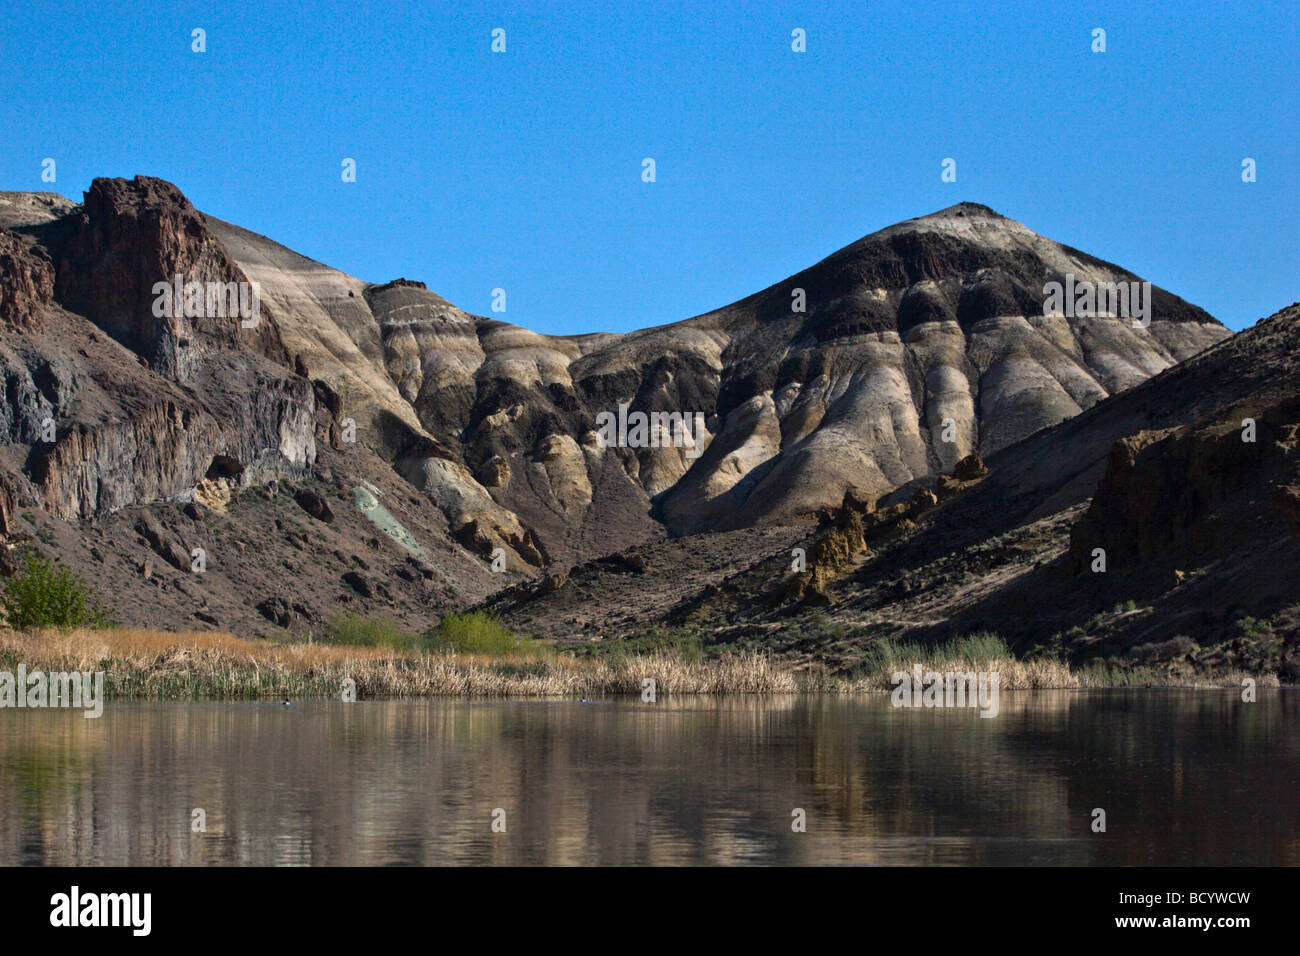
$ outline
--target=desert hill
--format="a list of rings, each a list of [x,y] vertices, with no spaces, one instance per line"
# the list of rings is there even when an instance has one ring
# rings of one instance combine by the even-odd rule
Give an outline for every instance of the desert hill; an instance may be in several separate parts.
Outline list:
[[[1181,395],[1162,417],[1105,419],[1104,407],[1187,368],[1185,361],[1231,336],[1211,315],[1151,285],[1145,325],[1108,307],[1044,309],[1048,283],[1141,286],[1136,275],[1035,233],[981,205],[964,203],[872,233],[787,280],[716,311],[640,332],[553,337],[459,309],[414,279],[370,284],[304,257],[263,236],[198,211],[170,182],[97,179],[79,204],[52,193],[0,193],[0,369],[6,389],[0,416],[0,534],[83,567],[122,599],[125,620],[250,629],[310,625],[343,606],[380,610],[413,622],[502,593],[555,589],[525,615],[530,623],[601,561],[617,567],[634,549],[695,556],[695,578],[664,582],[667,617],[705,614],[711,598],[691,594],[691,583],[750,573],[756,550],[807,538],[847,501],[877,503],[936,483],[973,454],[990,463],[989,488],[1014,486],[961,535],[973,542],[1084,503],[1100,478],[1099,464],[1121,432],[1187,424],[1219,398]],[[157,285],[176,278],[213,290],[257,287],[257,318],[158,309]],[[602,441],[601,420],[623,410],[700,422],[692,436],[652,426],[643,443]],[[834,599],[841,574],[804,590]],[[183,557],[202,547],[208,570],[195,575]],[[556,612],[542,630],[582,627]],[[596,613],[585,624],[604,627],[619,619]],[[492,555],[505,555],[507,571],[492,573]],[[916,560],[900,554],[896,577]]]

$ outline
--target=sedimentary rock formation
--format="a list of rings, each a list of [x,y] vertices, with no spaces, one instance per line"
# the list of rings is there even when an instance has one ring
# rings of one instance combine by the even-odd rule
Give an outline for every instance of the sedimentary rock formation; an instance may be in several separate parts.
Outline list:
[[[1211,316],[1156,287],[1150,290],[1148,326],[1110,314],[1044,316],[1044,288],[1048,282],[1139,283],[1131,273],[1044,238],[980,205],[963,204],[871,234],[792,278],[735,304],[683,322],[635,333],[553,337],[466,313],[410,279],[369,287],[226,223],[206,220],[243,272],[259,279],[288,349],[342,397],[342,403],[403,475],[435,499],[456,527],[473,522],[499,546],[530,531],[551,560],[567,561],[669,532],[684,533],[800,519],[839,503],[848,490],[870,498],[921,476],[947,471],[972,451],[987,455],[1153,375],[1229,334]],[[703,454],[662,433],[634,447],[603,447],[596,434],[598,416],[625,404],[638,411],[704,416]]]
[[[79,204],[45,193],[0,193],[0,533],[11,534],[20,509],[100,523],[135,508],[199,502],[184,521],[248,520],[239,494],[263,488],[274,530],[293,551],[360,527],[366,552],[397,547],[395,567],[451,600],[472,598],[550,565],[563,567],[673,535],[813,521],[848,501],[872,502],[896,488],[945,476],[940,497],[981,477],[972,454],[987,457],[1179,362],[1230,334],[1209,315],[1159,288],[1143,289],[1144,322],[1106,312],[1043,314],[1049,283],[1136,284],[1138,276],[1042,237],[982,206],[966,203],[871,234],[789,279],[721,309],[673,324],[631,333],[548,336],[460,310],[414,279],[368,284],[199,211],[169,182],[97,179]],[[318,588],[332,600],[382,602],[401,594],[368,572],[369,558],[334,546]],[[310,621],[318,612],[288,591],[261,601],[260,621]],[[141,545],[175,568],[188,538],[174,529]],[[435,557],[454,573],[435,581],[402,563]],[[635,423],[612,442],[600,422],[609,413]],[[211,308],[214,301],[245,305],[256,289],[256,317]],[[503,554],[508,572],[499,579],[487,568]],[[300,581],[309,570],[285,556]]]

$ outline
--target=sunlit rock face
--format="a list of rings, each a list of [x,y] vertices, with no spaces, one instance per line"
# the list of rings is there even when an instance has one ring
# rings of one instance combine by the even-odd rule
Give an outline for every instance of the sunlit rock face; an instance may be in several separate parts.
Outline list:
[[[709,449],[669,489],[653,489],[660,518],[677,534],[799,518],[840,502],[847,490],[869,498],[922,475],[946,471],[971,451],[986,455],[1083,410],[1230,335],[1209,315],[1158,288],[1149,288],[1149,315],[1133,313],[1045,314],[1045,287],[1052,282],[1137,284],[1138,276],[1042,237],[983,206],[963,204],[871,234],[792,278],[723,309],[682,323],[606,341],[574,364],[573,377],[586,397],[652,396],[651,402],[694,400],[711,421]],[[672,357],[671,396],[655,362]]]

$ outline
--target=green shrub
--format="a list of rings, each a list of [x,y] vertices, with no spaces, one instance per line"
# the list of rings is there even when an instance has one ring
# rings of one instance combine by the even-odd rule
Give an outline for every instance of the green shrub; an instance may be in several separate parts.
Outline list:
[[[382,647],[398,650],[419,650],[421,643],[419,637],[406,631],[394,620],[382,615],[364,615],[353,611],[335,614],[327,622],[323,631],[319,636],[320,643],[365,647]]]
[[[821,640],[831,639],[836,640],[843,639],[848,633],[848,629],[843,623],[834,620],[819,611],[814,611],[802,621],[803,626],[798,629],[803,637]]]
[[[992,632],[980,632],[957,638],[939,648],[940,655],[950,659],[967,660],[976,663],[986,664],[998,660],[1004,660],[1014,657],[1003,638]]]
[[[110,614],[99,602],[96,590],[73,571],[59,563],[29,552],[25,557],[24,569],[5,581],[2,602],[7,626],[17,630],[45,627],[72,629],[81,627],[104,628],[116,626]]]
[[[532,655],[547,653],[548,649],[528,638],[515,635],[504,626],[496,616],[480,611],[449,615],[425,633],[425,639],[436,650],[470,654],[495,655],[519,654]]]
[[[1039,660],[1060,663],[1066,663],[1068,656],[1065,644],[1068,635],[1058,631],[1043,640],[1038,641],[1025,655],[1025,660]],[[1083,633],[1081,629],[1076,628],[1074,630]]]
[[[861,662],[858,669],[864,673],[891,673],[912,662],[928,659],[934,653],[913,642],[902,642],[892,638],[881,638],[868,645],[863,652]]]
[[[632,657],[655,654],[662,654],[687,663],[699,662],[705,658],[706,650],[699,632],[690,626],[675,626],[651,625],[642,630],[632,632],[615,640],[608,640],[594,643],[583,649],[582,653],[586,656],[599,658],[609,664],[616,665]]]
[[[901,642],[891,638],[878,639],[865,649],[859,669],[865,673],[893,672],[908,664],[923,663],[928,669],[943,670],[956,663],[983,664],[1015,658],[1002,637],[990,632],[980,632],[952,639],[931,648],[910,642]]]
[[[1272,636],[1272,625],[1267,621],[1262,621],[1250,616],[1237,619],[1236,626],[1239,632],[1244,636],[1255,638],[1256,637]]]

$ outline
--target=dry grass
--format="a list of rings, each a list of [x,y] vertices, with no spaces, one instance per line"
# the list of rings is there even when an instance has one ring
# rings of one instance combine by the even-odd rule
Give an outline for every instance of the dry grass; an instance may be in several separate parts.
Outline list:
[[[687,662],[666,654],[647,654],[607,663],[558,655],[543,657],[521,655],[488,658],[469,655],[405,653],[383,648],[252,641],[217,632],[171,633],[135,629],[24,632],[0,631],[0,668],[13,669],[21,660],[30,671],[103,670],[107,697],[157,699],[321,697],[341,695],[344,679],[354,680],[360,697],[448,696],[469,697],[592,697],[615,694],[641,694],[644,679],[654,679],[657,694],[766,694],[794,692],[799,689],[792,673],[780,669],[765,655],[731,655],[709,661]]]
[[[596,660],[578,659],[564,654],[487,656],[399,651],[390,648],[249,640],[218,632],[178,633],[124,628],[107,630],[0,632],[0,669],[14,670],[21,661],[29,671],[103,671],[108,698],[167,699],[338,697],[346,679],[354,680],[360,697],[594,697],[642,693],[645,679],[654,679],[656,694],[782,694],[802,692],[853,694],[889,691],[893,673],[921,664],[925,672],[998,672],[1000,690],[1156,685],[1171,686],[1239,686],[1241,675],[1200,676],[1150,668],[1073,670],[1056,660],[1019,660],[991,635],[980,635],[927,651],[908,645],[884,645],[858,672],[847,675],[817,670],[798,672],[761,653],[733,654],[705,660],[686,659],[668,650]]]
[[[1056,689],[1070,689],[1103,685],[1093,682],[1087,671],[1073,671],[1066,664],[1044,660],[1021,660],[1009,656],[980,660],[957,657],[916,656],[902,659],[887,668],[876,668],[848,675],[827,673],[809,674],[803,685],[807,690],[829,693],[856,693],[891,690],[894,686],[892,675],[900,671],[911,673],[915,664],[920,664],[924,673],[937,672],[942,674],[978,672],[999,674],[999,690]]]
[[[802,683],[805,689],[831,693],[851,693],[892,690],[894,673],[911,673],[918,664],[924,673],[998,673],[1000,690],[1033,690],[1123,687],[1240,687],[1244,677],[1253,677],[1260,686],[1279,686],[1276,674],[1249,675],[1236,670],[1207,673],[1177,661],[1159,665],[1125,666],[1096,662],[1075,668],[1053,657],[1017,658],[998,635],[985,632],[961,637],[934,648],[883,640],[870,646],[861,666],[852,674],[809,673]]]

